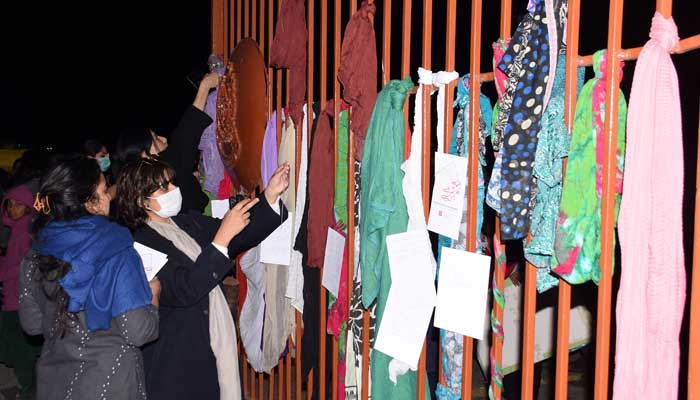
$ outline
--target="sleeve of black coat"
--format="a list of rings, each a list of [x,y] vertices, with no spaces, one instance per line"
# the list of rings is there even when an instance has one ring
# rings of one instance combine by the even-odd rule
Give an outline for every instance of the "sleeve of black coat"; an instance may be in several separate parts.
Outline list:
[[[288,212],[282,201],[278,201],[280,213],[275,212],[267,201],[263,193],[257,197],[261,200],[250,211],[251,216],[249,225],[232,240],[229,245],[229,256],[234,259],[238,254],[256,246],[268,236],[284,222],[288,216]],[[202,215],[192,214],[195,220],[213,240],[222,220]]]
[[[222,281],[228,272],[233,266],[233,262],[212,245],[208,243],[202,250],[196,261],[189,265],[182,265],[169,260],[156,276],[161,282],[161,292],[159,300],[161,306],[176,307],[188,307],[197,303]]]
[[[21,266],[19,309],[20,322],[23,329],[28,335],[39,335],[43,333],[42,328],[43,312],[36,296],[38,283],[33,278],[35,265],[31,260],[29,255],[24,257]]]
[[[142,306],[119,315],[113,320],[117,324],[120,334],[126,342],[134,346],[138,347],[157,339],[159,331],[159,318],[158,309],[152,305]]]
[[[261,200],[250,210],[250,222],[247,227],[236,236],[229,244],[229,256],[233,258],[239,254],[251,248],[256,246],[266,238],[286,220],[288,213],[286,208],[282,202],[278,200],[281,213],[277,213],[269,204],[263,194],[257,197]]]
[[[201,137],[205,128],[210,125],[213,121],[207,114],[193,106],[191,104],[185,111],[178,125],[171,133],[168,143],[167,149],[160,153],[161,158],[173,167],[177,176],[185,177],[191,174],[194,168],[197,158],[199,152],[198,147]]]

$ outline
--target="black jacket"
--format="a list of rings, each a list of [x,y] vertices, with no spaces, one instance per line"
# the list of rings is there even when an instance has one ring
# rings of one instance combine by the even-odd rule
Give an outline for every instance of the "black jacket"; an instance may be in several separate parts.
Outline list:
[[[177,127],[172,131],[168,141],[168,147],[159,154],[159,158],[172,166],[176,174],[173,184],[180,187],[183,199],[182,208],[183,212],[192,211],[203,212],[209,201],[202,189],[200,183],[193,174],[197,165],[199,151],[198,146],[204,130],[212,123],[212,119],[204,112],[191,105],[185,111]]]
[[[260,203],[251,209],[251,223],[230,242],[229,249],[230,260],[211,244],[221,221],[201,215],[189,214],[178,215],[173,219],[178,226],[196,240],[203,250],[194,263],[169,241],[146,225],[133,233],[135,241],[167,254],[169,260],[157,275],[161,283],[159,339],[143,347],[144,363],[148,398],[174,400],[180,399],[219,400],[216,360],[210,346],[208,309],[209,305],[208,293],[222,281],[233,265],[233,259],[240,253],[258,244],[280,225],[288,215],[280,201],[281,216],[274,211],[262,196]]]

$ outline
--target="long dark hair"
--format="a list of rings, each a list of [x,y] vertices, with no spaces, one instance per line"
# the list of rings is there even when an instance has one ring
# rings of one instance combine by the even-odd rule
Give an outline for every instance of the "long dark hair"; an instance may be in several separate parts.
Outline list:
[[[121,131],[116,142],[112,159],[113,169],[117,175],[120,173],[121,169],[131,162],[141,158],[143,152],[149,155],[153,140],[153,136],[151,132],[148,128],[138,127],[140,128],[127,128]]]
[[[38,201],[45,207],[39,212],[32,224],[32,233],[35,239],[40,231],[50,223],[54,221],[65,221],[74,220],[90,214],[84,204],[95,199],[95,192],[100,181],[101,173],[99,167],[95,161],[86,157],[81,156],[71,158],[60,162],[48,170],[42,179],[37,197]],[[76,319],[75,315],[67,311],[69,296],[57,282],[66,275],[70,269],[70,264],[52,256],[35,253],[33,257],[36,267],[34,279],[40,282],[46,296],[57,304],[57,322],[56,332],[61,338]]]
[[[117,217],[120,223],[134,230],[140,227],[147,221],[148,217],[144,207],[144,200],[154,192],[160,189],[167,190],[169,184],[174,177],[175,173],[171,166],[164,162],[153,158],[139,158],[126,165],[122,170],[117,181],[117,190],[119,194],[117,198]]]

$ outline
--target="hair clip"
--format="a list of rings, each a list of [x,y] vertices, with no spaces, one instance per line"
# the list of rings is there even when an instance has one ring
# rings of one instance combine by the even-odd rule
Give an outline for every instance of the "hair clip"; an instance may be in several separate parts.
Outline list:
[[[34,209],[39,212],[43,213],[45,215],[49,215],[51,212],[51,210],[48,199],[48,196],[43,196],[45,197],[41,198],[38,192],[35,197],[35,201],[33,205]]]

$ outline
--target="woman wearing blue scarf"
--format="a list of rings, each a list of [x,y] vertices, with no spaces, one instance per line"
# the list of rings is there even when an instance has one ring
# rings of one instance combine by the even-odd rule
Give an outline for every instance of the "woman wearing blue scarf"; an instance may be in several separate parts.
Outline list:
[[[37,364],[37,399],[145,399],[143,364],[140,346],[158,338],[158,302],[160,287],[159,282],[147,282],[141,259],[134,248],[130,232],[125,228],[108,221],[109,203],[105,180],[94,160],[82,157],[63,161],[51,169],[43,179],[34,206],[39,215],[33,224],[35,244],[23,261],[20,288],[19,313],[23,328],[28,334],[45,336],[42,354]]]

